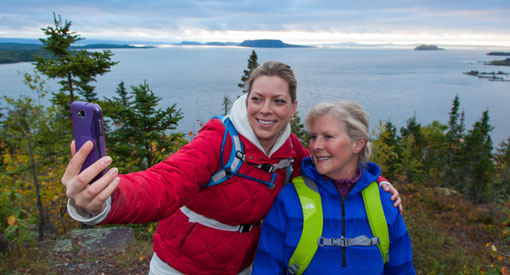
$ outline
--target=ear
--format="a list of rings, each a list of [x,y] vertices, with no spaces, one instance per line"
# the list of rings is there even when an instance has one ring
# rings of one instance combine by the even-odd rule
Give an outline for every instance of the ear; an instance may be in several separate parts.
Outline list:
[[[295,114],[297,110],[297,102],[298,104],[297,100],[296,100],[293,105],[291,113],[291,117],[290,115],[291,118],[294,117]]]
[[[365,138],[364,138],[354,141],[354,145],[353,152],[357,154],[357,153],[361,152],[361,151],[365,146],[367,142],[367,139]]]

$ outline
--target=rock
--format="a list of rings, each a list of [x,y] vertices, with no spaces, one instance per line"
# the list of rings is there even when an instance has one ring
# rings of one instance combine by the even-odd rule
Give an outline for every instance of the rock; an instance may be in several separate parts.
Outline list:
[[[56,242],[53,250],[56,252],[71,252],[74,247],[79,250],[98,251],[105,249],[110,249],[114,251],[121,251],[129,245],[135,239],[133,229],[129,227],[111,227],[105,228],[99,227],[101,228],[79,229],[75,229],[70,232],[70,239],[63,239]]]
[[[457,191],[453,189],[442,187],[437,187],[433,189],[438,192],[438,193],[446,196],[459,195],[461,194]]]

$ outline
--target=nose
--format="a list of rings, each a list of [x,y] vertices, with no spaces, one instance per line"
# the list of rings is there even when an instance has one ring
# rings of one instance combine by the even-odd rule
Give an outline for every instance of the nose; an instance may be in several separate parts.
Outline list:
[[[318,151],[323,149],[323,141],[320,137],[316,137],[315,139],[310,140],[309,148],[314,151]]]
[[[272,111],[272,104],[271,100],[265,100],[260,111],[261,113],[266,114],[270,114]]]

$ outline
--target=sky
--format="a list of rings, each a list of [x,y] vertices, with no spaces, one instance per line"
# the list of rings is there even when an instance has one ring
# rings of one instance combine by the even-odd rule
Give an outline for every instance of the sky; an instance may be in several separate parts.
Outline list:
[[[308,45],[350,43],[371,44],[383,44],[390,43],[399,45],[420,44],[453,45],[481,45],[510,47],[510,0],[303,0],[122,0],[3,0],[0,9],[0,38],[44,38],[41,28],[53,25],[53,13],[60,15],[63,21],[72,21],[71,29],[85,39],[100,39],[128,41],[175,43],[183,41],[212,42],[239,42],[252,39],[279,39],[287,43]]]

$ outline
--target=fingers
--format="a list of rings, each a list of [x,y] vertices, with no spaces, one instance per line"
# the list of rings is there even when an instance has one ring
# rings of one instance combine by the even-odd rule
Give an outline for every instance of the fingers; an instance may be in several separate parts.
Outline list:
[[[82,189],[79,193],[74,196],[74,203],[78,206],[85,209],[91,213],[100,213],[105,207],[105,203],[118,186],[120,179],[117,177],[118,173],[118,168],[111,168],[106,174],[96,181],[90,185],[87,184],[86,188]]]
[[[399,192],[394,188],[392,186],[389,192],[392,194],[391,199],[393,201],[398,200],[396,199],[400,200]]]
[[[76,152],[75,140],[73,140],[70,145],[71,155],[74,156]]]
[[[102,171],[110,165],[112,161],[111,157],[105,156],[94,163],[89,167],[73,177],[72,183],[70,186],[66,186],[67,190],[66,194],[70,197],[74,197],[83,190],[89,187],[89,183]],[[105,175],[101,178],[104,182]],[[79,151],[76,156],[81,152]],[[79,167],[77,171],[79,172]],[[115,172],[117,171],[115,168]]]
[[[83,164],[83,163],[91,151],[93,147],[93,143],[91,141],[87,141],[80,149],[78,152],[72,153],[73,156],[65,170],[62,180],[62,183],[67,187],[66,183],[68,182],[77,175],[80,171]],[[75,148],[73,151],[73,148],[75,144],[74,140],[71,144],[71,152],[75,151]]]

